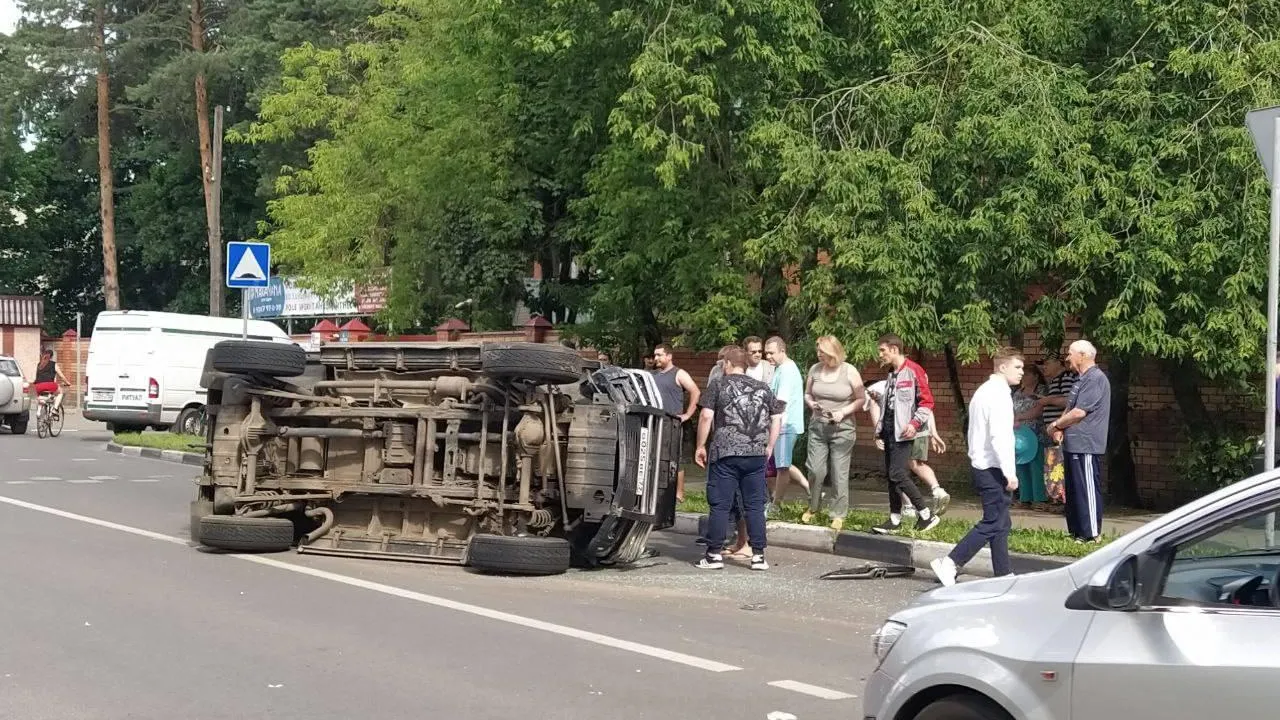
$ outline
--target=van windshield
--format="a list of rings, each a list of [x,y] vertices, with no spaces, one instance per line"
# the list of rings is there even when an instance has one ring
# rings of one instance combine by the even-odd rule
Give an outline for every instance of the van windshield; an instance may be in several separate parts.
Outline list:
[[[0,360],[0,375],[3,375],[11,377],[19,377],[21,374],[17,364],[14,360],[5,358]]]

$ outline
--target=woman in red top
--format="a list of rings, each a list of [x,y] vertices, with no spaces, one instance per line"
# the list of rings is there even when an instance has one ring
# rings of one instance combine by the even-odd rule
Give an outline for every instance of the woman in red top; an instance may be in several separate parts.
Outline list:
[[[60,385],[71,385],[58,369],[52,350],[46,348],[43,352],[37,368],[33,390],[37,396],[42,393],[50,393],[54,398],[54,407],[60,409],[63,397]]]

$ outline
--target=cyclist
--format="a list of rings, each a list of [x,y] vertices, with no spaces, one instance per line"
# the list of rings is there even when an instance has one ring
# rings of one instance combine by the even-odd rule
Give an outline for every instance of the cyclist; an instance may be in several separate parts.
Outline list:
[[[60,371],[57,366],[53,351],[46,347],[42,353],[40,361],[37,367],[35,382],[33,389],[37,397],[42,393],[48,393],[54,397],[54,409],[60,410],[63,398],[61,387],[70,385],[70,383]]]

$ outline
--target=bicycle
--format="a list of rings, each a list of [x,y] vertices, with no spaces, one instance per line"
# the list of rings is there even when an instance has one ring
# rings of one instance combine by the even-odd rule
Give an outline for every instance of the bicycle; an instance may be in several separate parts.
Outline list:
[[[56,437],[60,435],[64,424],[64,415],[62,409],[52,404],[53,395],[49,393],[40,393],[38,397],[36,423],[38,437],[42,439],[49,436]]]

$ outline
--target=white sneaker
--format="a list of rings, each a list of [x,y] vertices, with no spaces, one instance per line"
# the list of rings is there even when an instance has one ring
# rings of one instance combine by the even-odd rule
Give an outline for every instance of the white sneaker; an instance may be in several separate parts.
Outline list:
[[[953,586],[956,582],[957,569],[950,557],[945,556],[930,561],[930,567],[941,583],[945,586]]]
[[[752,556],[751,565],[751,569],[757,571],[764,571],[769,569],[769,565],[762,554],[757,554]]]
[[[944,514],[947,510],[951,497],[941,486],[934,488],[932,493],[934,501],[933,509],[933,513],[940,516]]]
[[[718,570],[724,568],[723,556],[719,554],[712,555],[708,554],[703,557],[695,566],[699,569],[710,570]]]

